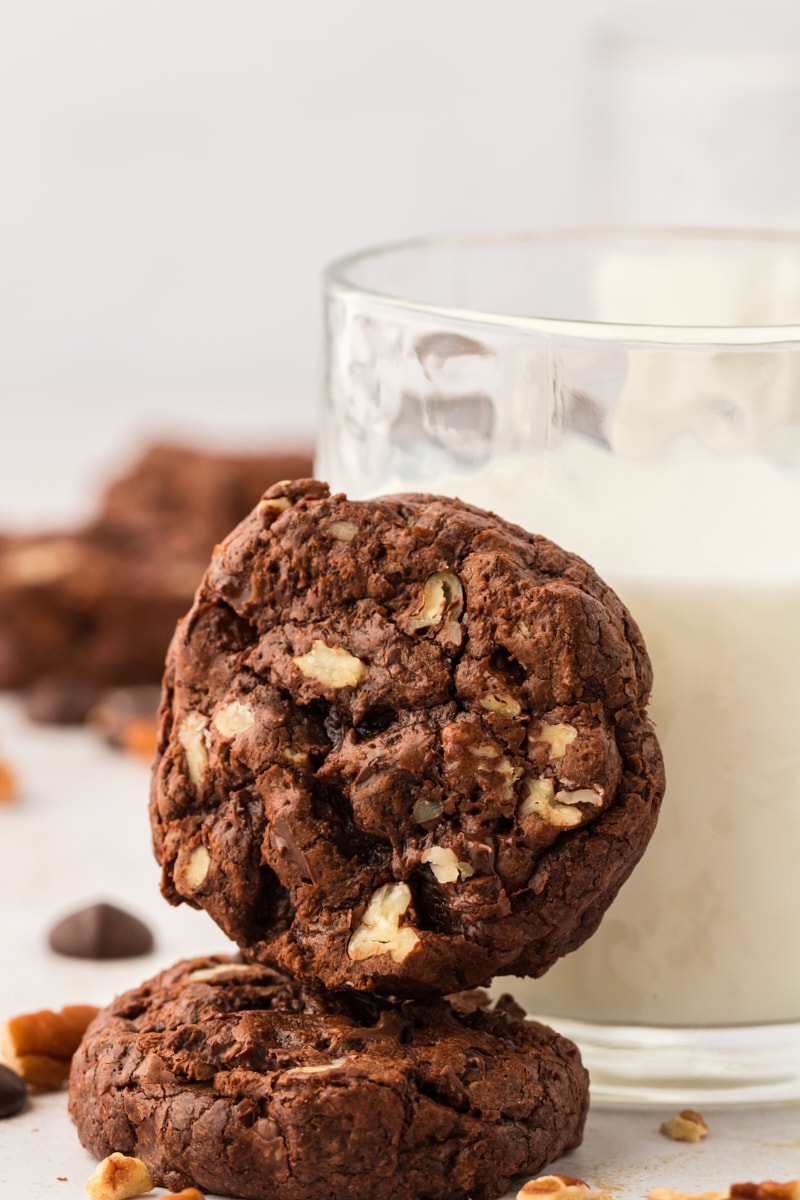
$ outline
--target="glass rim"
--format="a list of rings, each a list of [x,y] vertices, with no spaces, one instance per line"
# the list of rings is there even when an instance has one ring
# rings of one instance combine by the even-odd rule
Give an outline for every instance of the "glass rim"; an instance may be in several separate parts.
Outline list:
[[[765,346],[800,343],[800,322],[775,325],[709,325],[621,322],[515,314],[498,311],[431,303],[361,284],[349,276],[360,264],[406,251],[498,245],[517,242],[560,242],[605,241],[610,244],[660,239],[686,245],[703,241],[720,244],[762,243],[766,245],[789,244],[800,253],[800,230],[726,229],[696,227],[590,227],[584,228],[434,235],[381,243],[335,259],[322,273],[325,292],[359,295],[389,308],[440,319],[512,328],[557,337],[586,340],[680,345]]]

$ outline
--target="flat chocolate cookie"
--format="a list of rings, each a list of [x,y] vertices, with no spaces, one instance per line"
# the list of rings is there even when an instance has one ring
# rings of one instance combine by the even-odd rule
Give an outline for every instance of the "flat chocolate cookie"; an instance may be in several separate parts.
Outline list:
[[[485,993],[469,993],[424,1005],[386,1000],[356,992],[335,995],[310,992],[264,966],[236,964],[218,957],[184,962],[118,999],[94,1020],[72,1062],[69,1108],[83,1145],[100,1158],[116,1150],[144,1159],[156,1183],[175,1190],[188,1186],[255,1200],[306,1200],[314,1195],[333,1200],[451,1200],[500,1196],[515,1173],[534,1173],[581,1140],[589,1083],[574,1045],[543,1026],[526,1020],[508,996],[490,1005]]]
[[[353,503],[312,480],[274,487],[216,552],[190,612],[175,632],[168,660],[151,811],[165,897],[206,909],[250,960],[262,961],[334,989],[346,986],[409,995],[452,992],[486,982],[496,973],[538,975],[590,935],[644,849],[654,827],[664,786],[661,755],[645,711],[652,673],[639,630],[619,600],[586,563],[541,538],[459,501],[414,494]]]

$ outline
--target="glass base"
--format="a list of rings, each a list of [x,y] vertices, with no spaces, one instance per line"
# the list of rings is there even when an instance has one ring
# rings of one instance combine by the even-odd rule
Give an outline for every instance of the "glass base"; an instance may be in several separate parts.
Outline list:
[[[554,1019],[557,1030],[577,1043],[591,1078],[591,1094],[594,1105],[619,1106],[726,1106],[742,1104],[788,1103],[800,1100],[800,1023],[755,1026],[683,1028],[611,1025],[558,1018]],[[551,1025],[552,1017],[538,1018]]]

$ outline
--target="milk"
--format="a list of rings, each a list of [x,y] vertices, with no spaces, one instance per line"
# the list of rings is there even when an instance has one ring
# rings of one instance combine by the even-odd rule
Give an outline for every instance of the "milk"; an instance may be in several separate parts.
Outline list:
[[[667,792],[659,825],[644,858],[588,943],[537,981],[508,980],[508,985],[529,1010],[541,1015],[607,1022],[661,1025],[727,1025],[800,1020],[800,908],[796,896],[800,840],[800,480],[795,471],[751,454],[715,454],[693,441],[677,441],[657,459],[626,459],[589,440],[572,437],[543,457],[520,455],[494,460],[481,473],[425,479],[425,490],[458,496],[494,510],[584,556],[617,591],[640,624],[653,662],[655,680],[650,710],[666,760]],[[419,489],[420,483],[392,479],[383,491]]]

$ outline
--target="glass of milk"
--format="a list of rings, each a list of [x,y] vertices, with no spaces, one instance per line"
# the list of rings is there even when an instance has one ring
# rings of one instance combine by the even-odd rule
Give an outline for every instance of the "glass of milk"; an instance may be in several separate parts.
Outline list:
[[[326,273],[326,391],[318,460],[319,475],[355,497],[411,489],[454,495],[494,510],[582,555],[614,586],[641,625],[654,665],[655,681],[650,710],[666,758],[667,792],[658,829],[647,852],[593,937],[539,980],[501,979],[494,983],[579,1042],[593,1078],[594,1098],[616,1103],[731,1103],[800,1098],[800,255],[800,235],[640,231],[432,240],[386,247],[338,262]]]

